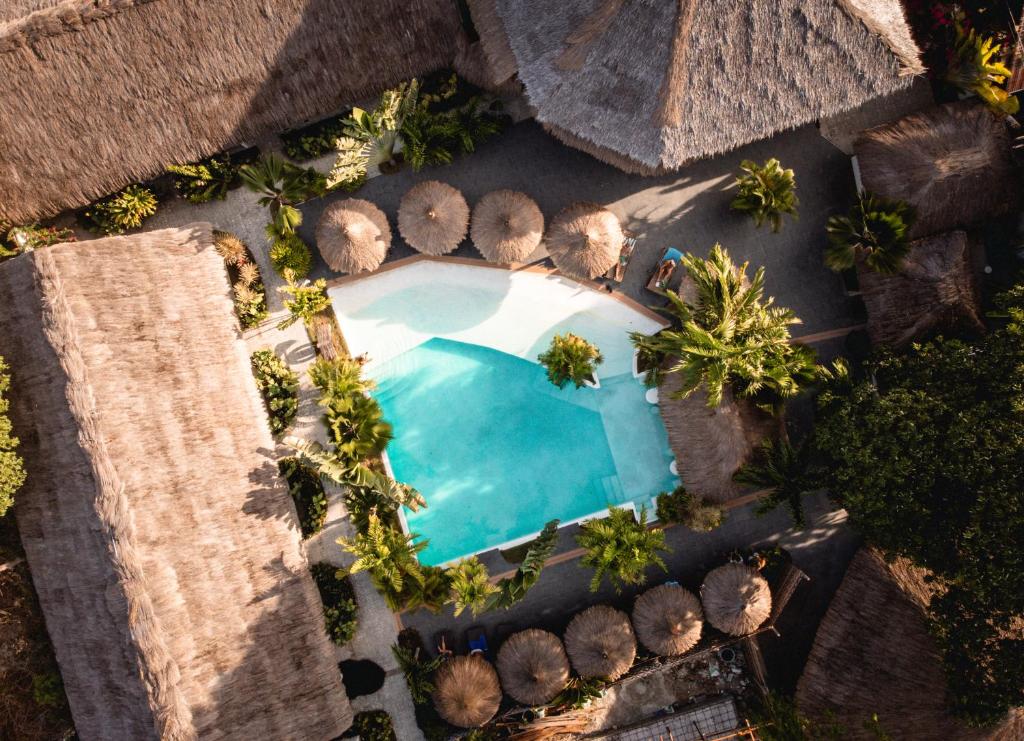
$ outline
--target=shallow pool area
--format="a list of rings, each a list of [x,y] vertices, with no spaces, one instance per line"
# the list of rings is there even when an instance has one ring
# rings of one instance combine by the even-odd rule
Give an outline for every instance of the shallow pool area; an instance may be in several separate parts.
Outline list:
[[[332,287],[329,293],[351,353],[369,355],[365,373],[378,383],[374,394],[396,433],[386,452],[394,477],[420,489],[429,504],[425,510],[404,513],[409,530],[430,540],[420,559],[435,566],[486,550],[524,542],[555,517],[566,523],[603,512],[609,504],[649,505],[652,496],[677,484],[669,469],[672,458],[657,407],[645,399],[646,389],[633,373],[628,331],[654,332],[662,324],[642,310],[564,278],[541,272],[508,270],[441,260],[415,260],[408,264]],[[554,334],[571,331],[597,344],[606,358],[598,370],[600,388],[556,388],[536,360]]]

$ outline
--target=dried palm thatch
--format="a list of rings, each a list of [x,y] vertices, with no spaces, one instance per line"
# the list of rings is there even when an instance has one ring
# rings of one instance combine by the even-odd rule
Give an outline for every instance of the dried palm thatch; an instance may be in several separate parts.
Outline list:
[[[532,706],[542,705],[551,701],[565,686],[569,679],[569,662],[561,642],[553,633],[537,629],[529,629],[510,636],[501,647],[497,660],[497,669],[505,692],[518,702]]]
[[[979,331],[983,330],[980,301],[973,263],[971,244],[965,232],[956,231],[915,241],[899,272],[893,275],[882,275],[868,269],[857,269],[863,299],[868,311],[868,333],[873,343],[898,347],[919,338],[925,333],[938,328],[966,326]]]
[[[640,642],[654,653],[668,656],[681,654],[693,648],[700,639],[703,621],[703,615],[698,598],[692,593],[676,584],[663,584],[647,591],[636,600],[632,615],[633,624]]]
[[[478,43],[487,60],[491,78],[497,83],[503,83],[514,77],[517,71],[517,63],[502,26],[494,0],[467,0],[474,26],[480,37]]]
[[[799,709],[815,718],[830,713],[846,728],[850,740],[868,741],[877,737],[863,726],[863,720],[877,714],[881,725],[891,737],[930,741],[978,741],[985,739],[1004,741],[1024,738],[1024,715],[1019,709],[1011,713],[1004,723],[994,729],[981,730],[964,725],[950,714],[947,707],[947,684],[938,650],[926,625],[925,610],[933,594],[925,580],[926,572],[900,557],[888,564],[879,552],[863,547],[854,557],[819,627],[797,689],[796,699]]]
[[[0,317],[0,340],[18,392],[11,409],[29,476],[19,496],[17,521],[79,734],[84,738],[138,739],[216,737],[331,738],[349,727],[352,717],[323,624],[321,604],[302,555],[294,507],[268,453],[274,445],[233,312],[230,287],[208,223],[36,250],[0,265],[0,298],[8,308]]]
[[[492,665],[480,656],[475,655],[457,656],[445,661],[435,674],[433,700],[438,713],[450,724],[463,728],[470,728],[482,726],[493,718],[499,707],[502,695],[497,675]]]
[[[743,564],[729,563],[712,570],[706,576],[700,592],[707,621],[717,629],[732,635],[743,636],[756,630],[770,615],[772,598],[767,581],[753,568]]]
[[[493,67],[482,43],[469,41],[467,37],[463,36],[459,40],[458,48],[453,64],[453,68],[460,77],[481,88],[502,97],[513,97],[522,94],[522,86],[514,76],[502,78],[500,72]]]
[[[752,455],[762,440],[771,434],[777,423],[746,399],[737,399],[728,388],[721,404],[715,408],[708,408],[706,393],[700,389],[684,399],[673,398],[682,385],[677,373],[667,373],[659,390],[658,403],[682,482],[691,493],[713,502],[722,503],[741,495],[744,489],[733,481],[733,475]]]
[[[460,192],[450,185],[434,180],[426,180],[412,187],[402,198],[398,213],[398,227],[403,239],[412,247],[422,253],[430,255],[443,255],[455,250],[466,236],[470,213],[468,205]]]
[[[277,0],[271,4],[241,0],[183,0],[95,2],[68,1],[40,3],[41,9],[0,25],[0,167],[0,216],[20,223],[86,203],[127,184],[160,174],[167,164],[192,161],[332,113],[406,79],[451,64],[461,32],[459,16],[450,0]],[[80,116],[67,116],[69,110],[88,111],[88,133],[84,135]],[[183,43],[180,29],[188,27],[188,43]]]
[[[905,201],[914,208],[917,217],[910,234],[917,237],[944,232],[974,223],[1008,209],[1013,201],[1011,195],[1016,185],[1010,154],[1009,136],[1005,123],[980,103],[971,101],[946,105],[908,116],[894,123],[865,131],[854,143],[863,185],[867,190],[890,199]]]
[[[486,194],[473,209],[470,233],[471,239],[478,250],[489,261],[505,264],[521,263],[532,255],[542,240],[544,228],[543,215],[535,201],[523,193],[510,190],[499,190]]]
[[[533,5],[515,0],[474,0],[470,8],[488,58],[504,64],[501,71],[516,70],[539,121],[559,138],[619,167],[628,160],[627,170],[654,174],[850,109],[872,99],[910,86],[912,75],[924,70],[898,0],[719,0],[715,2],[626,2],[622,0],[580,0],[550,4],[541,15]],[[749,75],[750,58],[772,58],[772,69]]]
[[[382,264],[391,245],[391,230],[384,212],[371,202],[361,199],[349,198],[330,204],[324,211],[316,227],[316,243],[325,261],[333,270],[351,274],[376,270]]]
[[[555,265],[562,273],[575,278],[592,279],[607,272],[618,260],[624,237],[618,218],[610,211],[597,204],[579,201],[567,207],[556,215],[549,226],[545,240],[548,251]]]
[[[613,681],[627,672],[632,666],[636,653],[635,637],[628,617],[625,613],[605,605],[596,605],[577,614],[570,623],[564,636],[566,649],[577,673],[584,678],[598,677]]]

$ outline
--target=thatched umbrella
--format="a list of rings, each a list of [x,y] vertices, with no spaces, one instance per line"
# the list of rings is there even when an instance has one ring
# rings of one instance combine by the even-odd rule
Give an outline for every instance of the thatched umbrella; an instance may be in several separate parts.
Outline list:
[[[702,627],[702,612],[699,600],[693,593],[675,584],[663,584],[647,591],[637,599],[631,616],[639,640],[652,652],[663,655],[678,655],[690,650],[700,639]]]
[[[510,190],[499,190],[486,194],[473,209],[470,236],[475,246],[487,260],[503,264],[524,262],[537,248],[543,236],[544,222],[543,216],[537,204],[526,194]]]
[[[576,615],[570,623],[565,634],[565,644],[573,666],[583,678],[597,677],[614,680],[623,675],[631,667],[636,655],[635,637],[628,617],[625,613],[608,606],[596,605]]]
[[[332,270],[351,274],[376,270],[383,262],[391,243],[391,230],[385,214],[374,203],[361,199],[350,198],[332,203],[323,212],[316,229],[316,243],[325,261]]]
[[[537,629],[529,629],[510,636],[503,644],[497,658],[497,668],[503,689],[517,701],[525,705],[536,706],[550,702],[565,686],[569,679],[569,662],[560,640],[552,633]]]
[[[442,255],[454,251],[466,236],[470,212],[464,197],[458,190],[440,181],[428,180],[415,185],[403,196],[398,213],[398,226],[403,239],[412,247],[422,253],[430,255]]]
[[[771,611],[771,594],[767,581],[753,568],[739,563],[728,563],[713,570],[707,574],[701,589],[701,599],[708,622],[717,629],[733,635],[745,635],[757,629],[768,617]]]
[[[566,207],[555,217],[550,225],[545,239],[548,251],[557,268],[566,275],[577,278],[592,279],[607,272],[618,260],[623,243],[624,237],[618,218],[610,211],[594,203],[579,202]]]
[[[467,656],[456,656],[445,661],[435,674],[433,700],[440,716],[453,725],[464,728],[478,727],[488,722],[496,713],[500,704],[502,695],[497,675],[493,666],[482,657],[476,654]]]

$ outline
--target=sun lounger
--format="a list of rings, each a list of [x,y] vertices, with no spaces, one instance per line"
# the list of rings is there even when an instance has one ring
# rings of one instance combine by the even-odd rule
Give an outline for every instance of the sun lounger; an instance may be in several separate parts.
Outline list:
[[[647,289],[656,293],[663,293],[669,286],[673,275],[682,258],[682,253],[678,250],[674,248],[668,248],[660,260],[655,271],[652,275],[647,285]]]
[[[626,236],[621,247],[618,261],[609,269],[605,275],[607,279],[613,282],[620,283],[624,278],[627,266],[635,250],[638,241],[633,236]]]

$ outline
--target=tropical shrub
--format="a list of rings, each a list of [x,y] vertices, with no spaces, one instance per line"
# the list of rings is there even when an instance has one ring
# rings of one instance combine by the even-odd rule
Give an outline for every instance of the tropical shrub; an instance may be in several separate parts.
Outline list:
[[[622,585],[638,585],[646,582],[646,569],[655,564],[663,570],[668,570],[658,551],[667,551],[664,532],[659,529],[648,529],[646,509],[641,509],[639,523],[631,510],[610,507],[608,518],[587,521],[581,525],[581,531],[576,537],[578,545],[586,551],[580,562],[583,566],[593,568],[595,572],[590,584],[590,591],[597,591],[603,578],[607,576],[617,591],[621,591]]]
[[[1019,621],[1024,611],[1024,493],[1024,351],[1024,285],[997,299],[1006,316],[1006,322],[975,342],[943,338],[910,347],[904,354],[883,353],[864,367],[862,377],[841,388],[827,388],[819,397],[819,418],[812,438],[824,485],[849,514],[851,525],[889,555],[906,557],[932,573],[937,591],[926,611],[943,658],[954,712],[977,724],[1000,720],[1010,707],[1024,706],[1024,640]]]
[[[60,243],[78,241],[72,229],[53,226],[45,227],[35,224],[24,226],[13,226],[8,222],[0,221],[0,258],[12,257],[23,252]]]
[[[199,204],[215,200],[222,200],[226,197],[228,190],[238,174],[238,169],[231,161],[229,155],[220,155],[196,163],[170,166],[166,169],[173,177],[175,191],[191,203]]]
[[[392,721],[388,713],[382,710],[360,712],[356,714],[353,721],[352,729],[358,736],[361,741],[397,741]]]
[[[553,553],[557,544],[557,533],[559,520],[555,519],[548,522],[530,545],[524,558],[513,576],[504,578],[497,583],[498,591],[491,599],[488,609],[508,609],[523,599],[539,578],[547,560]]]
[[[328,505],[326,494],[318,472],[296,457],[288,457],[278,461],[279,470],[287,484],[299,517],[300,527],[303,539],[308,538],[322,530],[326,522]]]
[[[267,228],[268,237],[271,243],[269,254],[271,263],[277,273],[287,280],[302,280],[308,275],[312,267],[313,256],[309,247],[297,233],[291,232],[279,232],[273,224],[269,224]]]
[[[477,97],[472,97],[462,105],[443,111],[434,111],[429,104],[434,100],[421,98],[419,105],[404,119],[401,131],[404,159],[417,171],[428,165],[444,165],[452,162],[456,153],[468,154],[474,151],[478,145],[500,131],[502,127],[501,121],[491,112],[490,105]]]
[[[335,116],[296,130],[287,132],[280,135],[285,155],[293,160],[304,161],[317,158],[334,149],[335,143],[339,137],[344,135],[344,119],[348,116]]]
[[[339,155],[327,179],[328,187],[357,187],[365,180],[369,165],[378,165],[383,170],[396,168],[395,149],[404,119],[415,108],[419,89],[418,81],[414,80],[382,93],[379,104],[371,111],[355,107],[344,123],[344,136],[338,138],[336,145]]]
[[[326,280],[320,279],[311,284],[307,281],[302,284],[291,283],[278,289],[292,297],[284,301],[285,308],[289,311],[289,315],[277,325],[279,329],[284,329],[299,321],[308,323],[316,313],[329,309],[332,303],[326,292]]]
[[[493,596],[500,592],[499,588],[490,583],[488,569],[474,556],[473,556],[462,560],[447,570],[447,574],[451,589],[455,616],[460,615],[465,609],[469,608],[475,617],[486,609]]]
[[[422,650],[422,640],[416,647],[399,644],[392,645],[392,652],[407,682],[414,704],[423,705],[430,702],[434,687],[432,680],[433,674],[440,666],[442,662],[442,656],[431,658]]]
[[[383,515],[391,515],[403,506],[414,512],[428,506],[422,494],[410,485],[395,481],[387,476],[378,474],[373,476],[366,485],[348,483],[345,490],[345,502],[351,518],[357,528],[364,529],[370,512],[377,512]]]
[[[606,681],[600,678],[585,678],[574,676],[569,681],[565,687],[550,703],[552,707],[568,710],[579,710],[585,708],[593,701],[601,697]]]
[[[274,435],[281,435],[291,424],[297,414],[299,381],[297,374],[293,372],[283,360],[268,349],[255,351],[251,356],[251,365],[256,384],[263,398],[269,417],[271,430]]]
[[[580,337],[571,333],[553,336],[548,350],[538,356],[539,363],[546,368],[550,382],[561,388],[571,381],[577,389],[596,379],[596,366],[603,362],[603,356],[596,346]]]
[[[130,185],[121,192],[95,203],[85,211],[84,216],[91,231],[106,235],[120,234],[127,230],[140,227],[144,220],[156,213],[158,204],[156,196],[148,189],[140,185]]]
[[[231,233],[214,230],[214,247],[225,262],[233,287],[234,305],[236,314],[243,329],[248,329],[262,322],[267,316],[266,295],[257,264],[252,261],[250,251],[243,242]]]
[[[910,249],[909,231],[914,219],[913,211],[906,203],[886,200],[868,193],[862,193],[848,215],[830,217],[827,224],[829,244],[825,254],[825,263],[833,270],[839,271],[853,267],[858,257],[862,259],[865,266],[874,271],[883,274],[897,273]]]
[[[998,61],[1001,45],[994,42],[993,38],[984,38],[973,29],[966,30],[958,23],[956,29],[956,41],[946,74],[946,81],[963,91],[977,94],[993,111],[1003,114],[1016,114],[1019,109],[1019,103],[1016,97],[1009,94],[1004,86],[1012,72],[1003,64]]]
[[[379,455],[393,436],[390,424],[383,420],[383,414],[377,401],[364,392],[372,387],[372,383],[361,378],[360,364],[348,359],[332,360],[320,360],[311,367],[310,374],[311,379],[321,392],[319,404],[325,409],[325,422],[328,429],[328,438],[340,458],[347,461],[360,462]],[[404,499],[409,496],[405,490],[395,489],[386,493]]]
[[[764,393],[783,398],[794,396],[801,387],[817,378],[820,372],[812,348],[791,341],[789,327],[800,322],[791,310],[775,307],[773,298],[764,299],[764,268],[759,268],[749,283],[746,278],[747,263],[737,267],[723,248],[716,243],[705,261],[688,253],[681,261],[696,286],[697,300],[692,306],[670,290],[665,293],[671,302],[666,310],[678,320],[681,328],[663,330],[651,336],[636,332],[629,335],[648,367],[659,367],[666,358],[674,363],[663,372],[678,373],[681,379],[680,397],[685,397],[704,386],[710,407],[716,407],[722,402],[727,385],[731,385],[741,396],[754,396]],[[648,371],[647,380],[652,382],[652,374]]]
[[[755,511],[759,515],[764,515],[783,503],[789,509],[795,528],[799,530],[806,526],[801,499],[804,495],[821,487],[810,467],[809,446],[802,444],[794,446],[786,437],[775,440],[767,439],[763,441],[752,461],[741,467],[734,477],[737,482],[762,489],[767,489],[771,492],[759,501]]]
[[[426,584],[424,572],[416,557],[426,546],[426,542],[415,542],[418,535],[406,534],[382,521],[377,514],[371,512],[367,519],[367,527],[353,538],[340,538],[336,542],[355,556],[355,561],[346,569],[339,570],[338,574],[346,576],[363,571],[367,572],[391,609],[400,610],[406,607],[409,593]]]
[[[706,502],[699,497],[686,491],[685,486],[679,486],[670,493],[663,491],[656,499],[656,516],[660,522],[680,524],[691,530],[699,532],[709,532],[720,526],[724,520],[725,512],[722,508]]]
[[[796,218],[798,202],[795,192],[796,187],[794,171],[790,169],[783,169],[778,159],[770,158],[761,166],[750,160],[741,161],[742,174],[738,176],[734,184],[738,191],[731,204],[731,209],[751,214],[757,228],[767,221],[776,233],[782,228],[782,215],[790,215]]]
[[[316,563],[310,569],[319,592],[323,606],[326,631],[333,642],[337,645],[343,645],[353,638],[357,627],[357,604],[354,591],[348,577],[339,575],[335,567],[326,563]]]
[[[255,162],[242,166],[239,170],[239,176],[246,187],[260,195],[259,203],[270,210],[273,224],[280,234],[291,233],[302,223],[302,215],[295,205],[324,193],[326,188],[325,177],[312,168],[302,168],[273,154],[263,156]]]
[[[9,369],[4,359],[0,356],[0,518],[13,506],[15,494],[24,483],[26,476],[23,460],[16,451],[20,441],[12,433],[12,425],[8,416],[9,404],[7,397],[10,386]]]

